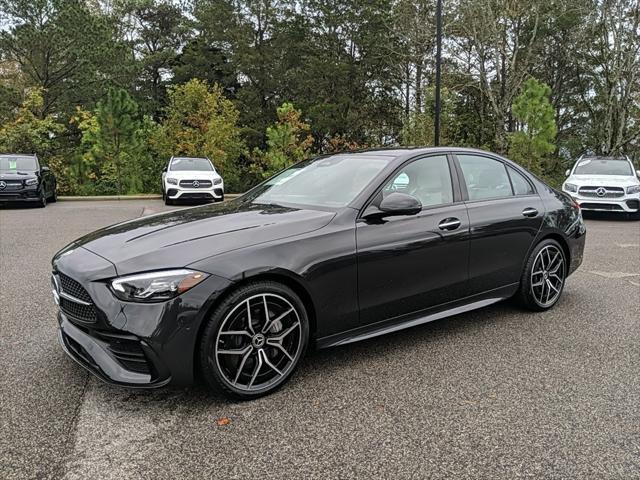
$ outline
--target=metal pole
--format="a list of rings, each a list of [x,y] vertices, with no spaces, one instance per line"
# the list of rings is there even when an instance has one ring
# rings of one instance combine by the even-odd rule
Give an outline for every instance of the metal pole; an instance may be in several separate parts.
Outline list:
[[[442,0],[437,0],[436,5],[436,76],[435,83],[436,81],[435,90],[435,121],[434,142],[434,146],[440,146],[440,129],[441,107],[441,100],[440,96],[441,86],[441,54],[442,32]]]

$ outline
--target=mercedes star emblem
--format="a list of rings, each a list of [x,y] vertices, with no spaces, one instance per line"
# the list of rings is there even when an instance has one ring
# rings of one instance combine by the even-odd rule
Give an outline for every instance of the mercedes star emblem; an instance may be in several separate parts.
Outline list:
[[[6,182],[2,181],[0,181],[0,190],[2,190],[6,188]]]
[[[604,187],[600,187],[596,189],[596,194],[601,197],[605,195],[607,191],[606,190]]]
[[[199,186],[199,181],[195,180],[196,181],[193,181],[192,185],[194,188],[198,188]]]

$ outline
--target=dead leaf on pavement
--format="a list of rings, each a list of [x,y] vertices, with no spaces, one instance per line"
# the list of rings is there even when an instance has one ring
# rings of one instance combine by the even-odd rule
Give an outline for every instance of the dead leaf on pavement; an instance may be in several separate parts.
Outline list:
[[[228,425],[232,423],[231,419],[230,419],[226,417],[221,417],[216,420],[216,424],[219,426],[224,426]]]

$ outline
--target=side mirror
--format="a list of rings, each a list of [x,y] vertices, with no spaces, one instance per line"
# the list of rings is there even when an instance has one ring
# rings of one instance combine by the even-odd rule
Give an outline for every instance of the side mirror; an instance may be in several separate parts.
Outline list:
[[[49,172],[50,170],[51,169],[47,166],[42,166],[41,168],[41,172]]]
[[[572,170],[568,169],[565,171],[565,176],[569,177],[568,176],[570,175],[571,171]]]
[[[640,178],[640,170],[636,170],[636,175],[637,173],[638,178]]]
[[[167,167],[165,166],[162,171],[164,173],[168,172],[167,171]]]
[[[378,208],[372,207],[376,210],[367,215],[365,211],[365,217],[370,218],[376,217],[381,218],[389,216],[414,215],[418,213],[422,210],[422,204],[418,199],[408,194],[397,192],[393,192],[383,199]]]

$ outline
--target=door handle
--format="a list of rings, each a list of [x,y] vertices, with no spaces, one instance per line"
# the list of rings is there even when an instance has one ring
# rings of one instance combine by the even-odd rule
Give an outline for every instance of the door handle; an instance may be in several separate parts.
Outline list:
[[[441,221],[438,225],[441,230],[454,230],[460,227],[461,223],[459,219],[455,218],[451,217],[453,218],[447,218]]]
[[[534,217],[538,215],[538,210],[534,208],[531,207],[527,207],[529,208],[525,208],[522,212],[522,215],[526,217]]]

